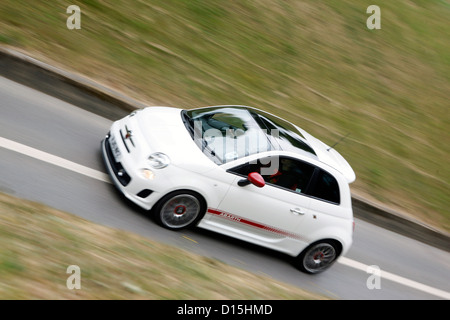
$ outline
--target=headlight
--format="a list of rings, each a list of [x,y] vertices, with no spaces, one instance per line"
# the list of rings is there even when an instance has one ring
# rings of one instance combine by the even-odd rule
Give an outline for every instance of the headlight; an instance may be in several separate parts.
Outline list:
[[[155,177],[155,175],[153,171],[149,169],[141,169],[141,173],[142,177],[148,180],[153,180]]]
[[[168,156],[165,154],[160,152],[156,152],[149,156],[148,161],[149,159],[149,163],[153,168],[157,169],[161,169],[166,167],[170,164],[170,160]]]

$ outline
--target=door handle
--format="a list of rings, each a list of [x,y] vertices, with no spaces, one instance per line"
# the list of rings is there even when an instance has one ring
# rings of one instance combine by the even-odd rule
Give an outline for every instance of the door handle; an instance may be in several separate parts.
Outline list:
[[[292,208],[291,207],[290,212],[296,215],[304,215],[305,213],[305,212],[298,208]]]

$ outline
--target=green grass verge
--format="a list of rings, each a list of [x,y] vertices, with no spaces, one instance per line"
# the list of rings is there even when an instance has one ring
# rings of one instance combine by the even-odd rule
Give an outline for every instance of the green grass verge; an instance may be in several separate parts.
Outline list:
[[[367,7],[375,3],[369,0],[315,1],[280,0],[208,1],[193,0],[111,1],[41,1],[3,0],[0,4],[0,43],[23,50],[40,59],[84,75],[148,103],[189,108],[217,104],[244,104],[265,109],[287,118],[331,145],[345,134],[350,133],[349,137],[337,147],[355,169],[357,176],[353,191],[414,215],[425,222],[450,231],[449,191],[450,169],[447,165],[450,152],[449,108],[450,92],[450,6],[447,0],[376,1],[381,10],[381,30],[366,29]],[[73,4],[80,5],[81,13],[81,30],[67,30],[66,25],[66,8]]]
[[[70,214],[59,211],[34,202],[26,201],[1,193],[0,195],[0,298],[5,300],[54,299],[128,299],[180,299],[187,300],[191,299],[212,300],[221,299],[282,300],[329,299],[326,297],[311,293],[262,275],[257,275],[225,264],[215,259],[200,256],[126,232],[92,223]],[[67,273],[67,268],[73,264],[80,268],[81,289],[68,289],[66,282],[73,273]],[[76,284],[71,278],[69,283]]]

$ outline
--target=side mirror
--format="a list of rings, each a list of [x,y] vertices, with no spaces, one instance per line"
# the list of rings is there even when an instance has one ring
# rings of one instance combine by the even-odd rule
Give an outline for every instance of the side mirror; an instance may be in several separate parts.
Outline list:
[[[250,173],[249,173],[246,179],[242,179],[238,181],[238,185],[242,187],[247,185],[251,183],[252,184],[259,188],[261,188],[265,186],[265,182],[263,177],[258,173],[256,172],[252,172]]]

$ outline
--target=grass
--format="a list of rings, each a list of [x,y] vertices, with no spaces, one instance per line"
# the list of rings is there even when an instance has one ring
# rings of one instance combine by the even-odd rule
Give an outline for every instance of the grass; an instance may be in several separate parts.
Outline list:
[[[284,300],[329,299],[323,296],[314,294],[269,278],[232,267],[214,259],[200,256],[123,231],[98,225],[67,213],[56,210],[34,202],[26,201],[0,193],[0,285],[0,298],[4,300],[30,299],[49,300],[71,299],[96,300],[129,300],[134,299],[161,300],[211,300],[222,299],[240,300],[244,299],[259,300]],[[80,268],[81,288],[69,290],[65,283],[73,273],[66,271],[70,265],[76,265]]]
[[[450,231],[450,169],[447,165],[450,152],[449,108],[450,92],[450,3],[446,0],[376,1],[381,10],[381,30],[366,29],[366,9],[374,1],[364,0],[320,1],[273,0],[251,1],[186,0],[172,1],[155,0],[149,1],[41,1],[3,0],[0,5],[0,43],[22,50],[37,58],[84,75],[150,104],[184,107],[188,108],[219,104],[244,104],[258,107],[285,117],[331,145],[346,133],[351,135],[336,147],[351,163],[358,175],[351,191],[413,215],[438,228]],[[67,30],[66,25],[66,8],[73,4],[79,5],[82,13],[81,30]]]

